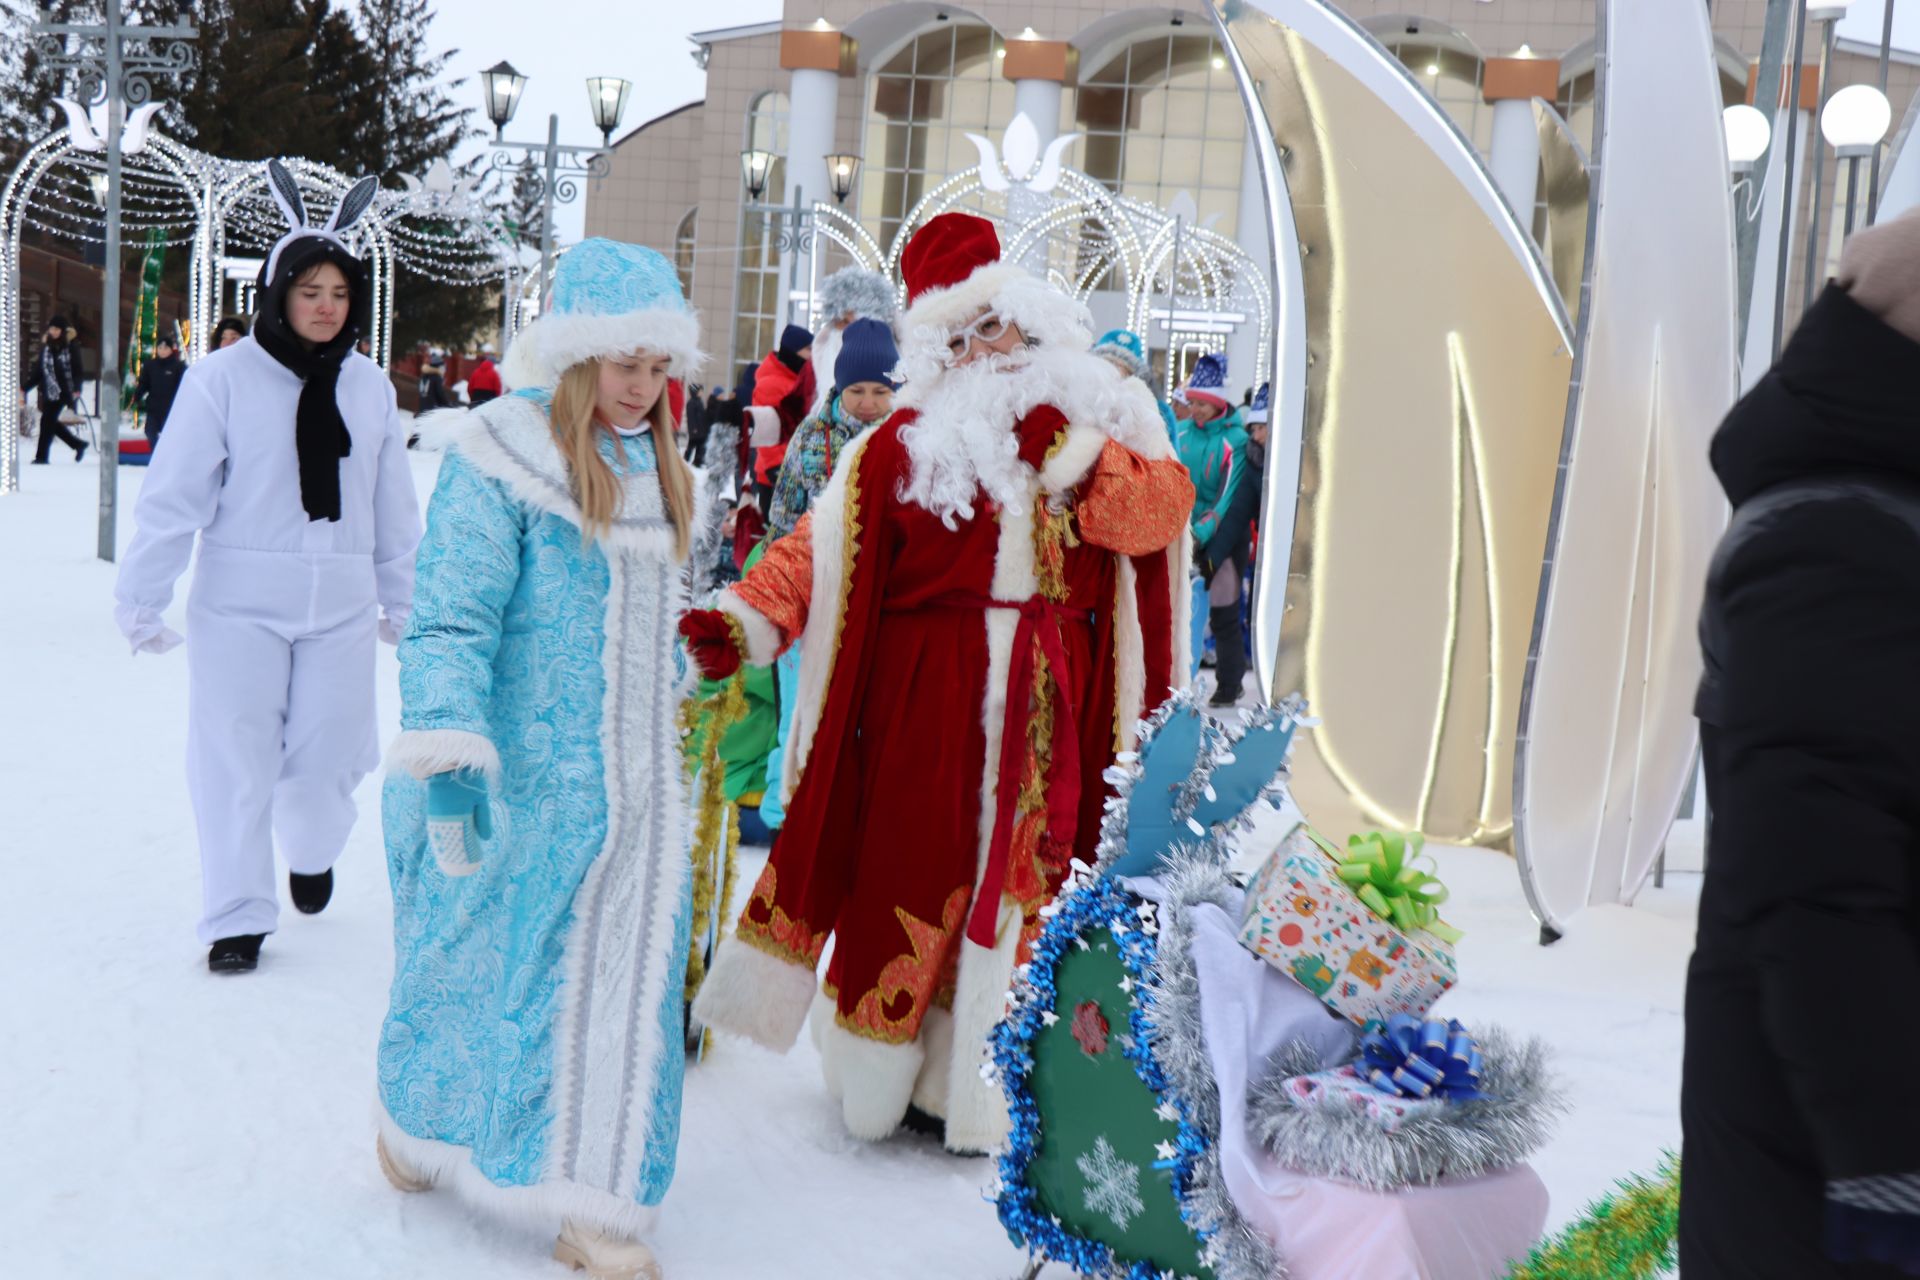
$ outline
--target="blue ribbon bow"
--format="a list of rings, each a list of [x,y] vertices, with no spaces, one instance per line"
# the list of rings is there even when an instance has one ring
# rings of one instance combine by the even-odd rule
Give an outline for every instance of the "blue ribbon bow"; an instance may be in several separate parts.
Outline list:
[[[1369,1023],[1361,1043],[1361,1058],[1355,1070],[1378,1091],[1406,1098],[1464,1101],[1482,1097],[1478,1087],[1483,1058],[1473,1038],[1457,1020],[1422,1019],[1403,1013]]]

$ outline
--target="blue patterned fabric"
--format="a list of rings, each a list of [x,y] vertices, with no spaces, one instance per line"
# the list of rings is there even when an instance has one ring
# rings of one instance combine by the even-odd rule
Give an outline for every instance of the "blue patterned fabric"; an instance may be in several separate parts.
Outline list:
[[[571,520],[522,501],[508,482],[456,451],[444,459],[420,548],[412,624],[399,649],[404,731],[458,730],[486,737],[500,754],[491,837],[478,839],[475,874],[447,877],[427,851],[427,784],[396,770],[384,786],[383,813],[395,914],[396,970],[378,1051],[378,1089],[388,1115],[405,1133],[467,1149],[475,1169],[499,1187],[553,1186],[654,1205],[672,1181],[683,1068],[680,1006],[691,911],[685,821],[675,728],[674,625],[679,568],[666,559],[587,543]],[[650,439],[626,439],[627,476],[656,472]],[[608,705],[632,710],[607,732]],[[618,621],[619,650],[608,653],[610,619]],[[623,1101],[629,1087],[646,1091],[638,1107]]]
[[[659,308],[684,312],[688,309],[674,267],[663,255],[647,247],[596,237],[583,240],[563,256],[555,272],[551,313],[618,317]]]

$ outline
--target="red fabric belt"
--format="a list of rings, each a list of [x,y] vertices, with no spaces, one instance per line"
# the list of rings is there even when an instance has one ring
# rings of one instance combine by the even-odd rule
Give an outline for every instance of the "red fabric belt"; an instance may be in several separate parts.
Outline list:
[[[1019,614],[1011,657],[996,790],[996,810],[985,871],[972,908],[966,937],[984,947],[994,947],[999,902],[1005,885],[1027,738],[1035,707],[1032,694],[1035,641],[1050,665],[1060,697],[1052,738],[1052,752],[1046,789],[1047,829],[1057,843],[1071,844],[1077,828],[1080,781],[1078,714],[1068,678],[1068,659],[1060,625],[1061,621],[1093,622],[1092,610],[1071,607],[1038,597],[1015,603],[966,592],[948,592],[914,608],[887,612],[917,612],[923,609],[1012,610]]]

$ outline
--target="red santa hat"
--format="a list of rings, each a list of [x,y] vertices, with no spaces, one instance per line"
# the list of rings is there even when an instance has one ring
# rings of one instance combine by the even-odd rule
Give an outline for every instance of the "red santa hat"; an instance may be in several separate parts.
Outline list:
[[[900,271],[907,290],[908,307],[901,326],[907,337],[901,348],[933,346],[944,350],[948,335],[977,314],[990,309],[1018,326],[1031,342],[1087,350],[1092,345],[1091,318],[1085,307],[1018,265],[1002,262],[999,237],[992,222],[976,215],[952,212],[936,216],[912,236],[902,253]]]

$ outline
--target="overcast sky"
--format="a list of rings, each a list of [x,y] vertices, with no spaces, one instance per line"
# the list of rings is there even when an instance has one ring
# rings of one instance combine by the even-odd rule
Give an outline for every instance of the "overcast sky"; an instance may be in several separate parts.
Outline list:
[[[587,145],[598,141],[587,104],[585,77],[612,74],[635,83],[621,129],[626,130],[702,96],[705,78],[690,56],[693,46],[686,38],[693,31],[779,20],[783,7],[781,0],[633,0],[611,5],[604,0],[440,0],[433,34],[436,45],[458,48],[448,73],[468,79],[459,92],[478,109],[482,102],[477,72],[505,58],[530,79],[508,138],[544,141],[548,114],[559,113],[561,142]],[[1840,27],[1842,36],[1878,43],[1884,0],[1857,0]],[[1896,45],[1920,51],[1920,0],[1908,0],[1896,8]],[[556,226],[563,239],[578,239],[583,227],[584,197],[561,209]],[[482,150],[476,142],[462,156]]]
[[[432,35],[436,46],[457,48],[447,75],[468,80],[457,93],[475,107],[475,123],[487,127],[478,72],[504,59],[529,78],[522,101],[507,138],[545,142],[548,115],[558,113],[561,143],[591,145],[600,140],[589,110],[585,78],[612,74],[634,82],[621,133],[704,95],[704,75],[690,57],[694,47],[686,38],[693,31],[779,20],[782,0],[641,0],[609,5],[606,0],[439,0]],[[562,240],[578,240],[583,228],[584,195],[560,210],[555,227]],[[478,141],[461,153],[463,159],[484,149]]]

